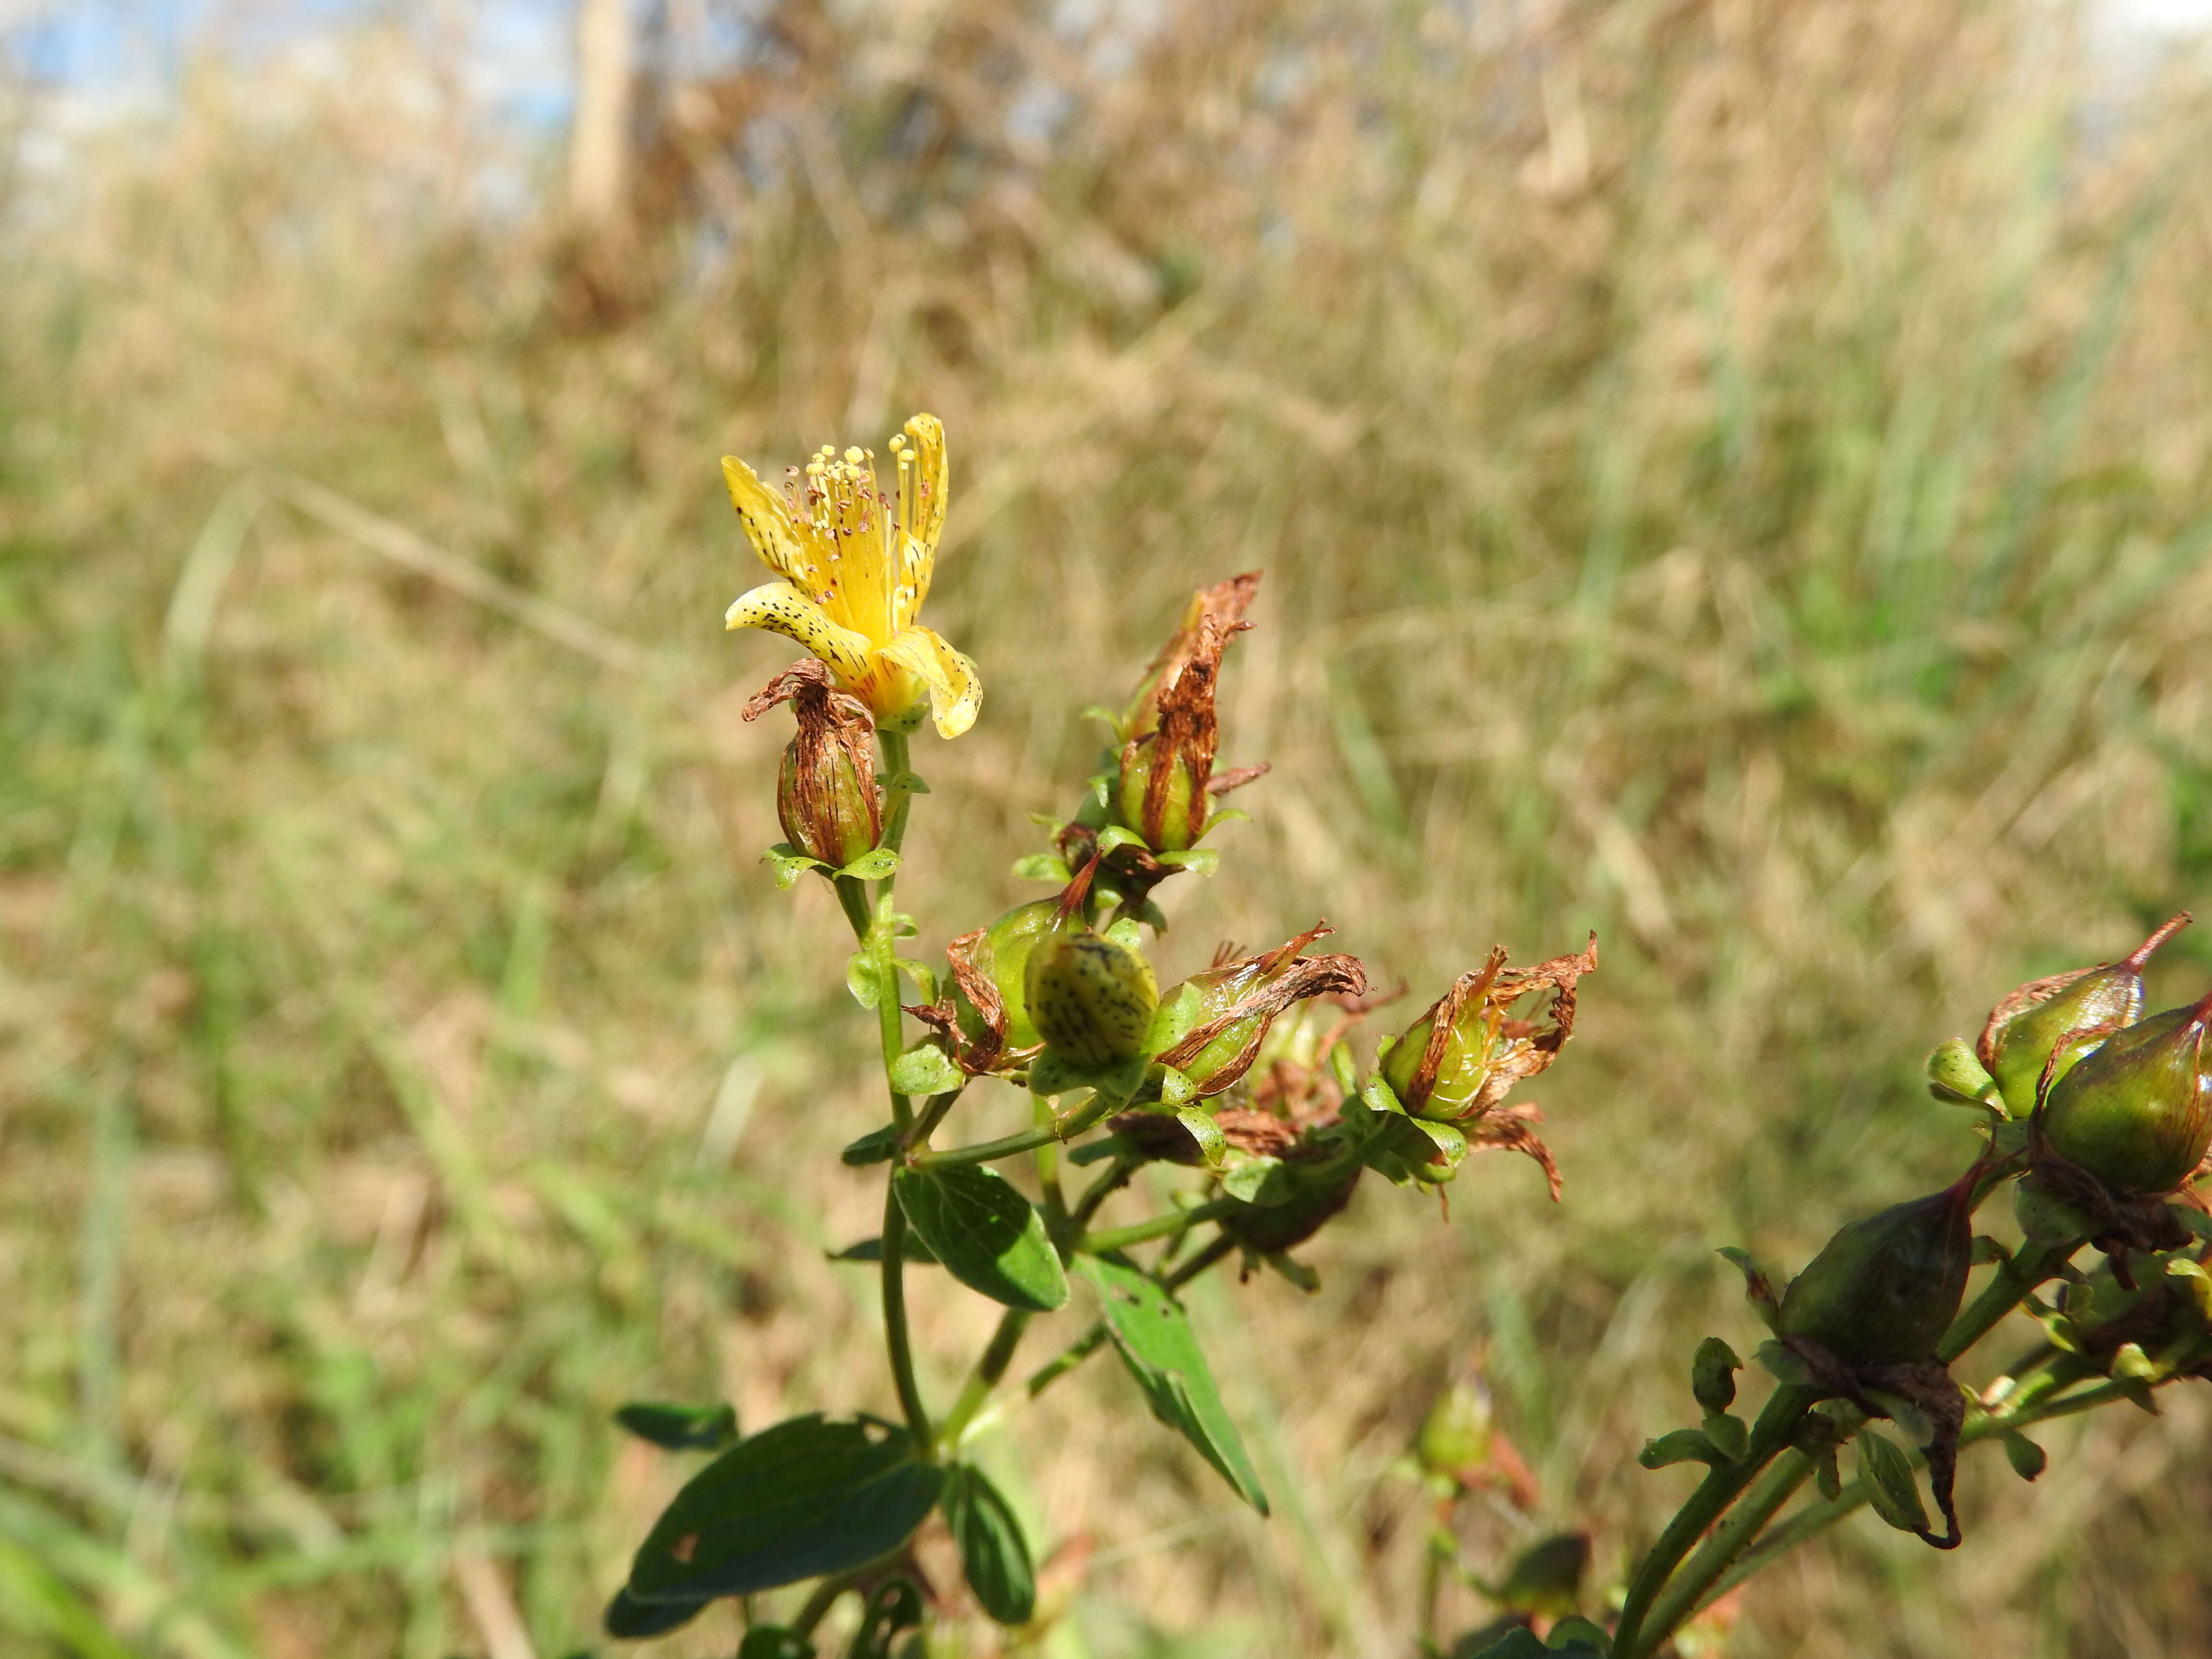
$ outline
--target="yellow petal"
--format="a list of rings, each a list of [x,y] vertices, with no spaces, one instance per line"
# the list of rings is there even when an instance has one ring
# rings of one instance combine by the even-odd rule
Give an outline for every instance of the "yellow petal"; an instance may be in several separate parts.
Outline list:
[[[728,492],[747,537],[768,568],[798,586],[811,592],[823,586],[802,542],[783,498],[763,483],[744,460],[727,455],[721,461]]]
[[[726,629],[763,629],[790,638],[830,666],[846,686],[858,686],[868,678],[872,645],[866,636],[838,624],[811,598],[792,585],[781,581],[765,584],[749,591],[731,605],[726,616]]]
[[[974,663],[928,628],[909,628],[879,650],[878,655],[915,672],[929,688],[933,720],[941,737],[957,738],[972,726],[981,706],[982,687]]]

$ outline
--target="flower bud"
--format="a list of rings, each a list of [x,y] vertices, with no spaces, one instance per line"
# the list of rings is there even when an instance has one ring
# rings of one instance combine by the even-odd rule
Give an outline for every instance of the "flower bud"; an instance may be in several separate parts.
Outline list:
[[[874,775],[872,718],[862,701],[835,688],[828,665],[809,658],[781,674],[749,701],[742,713],[748,722],[787,699],[793,704],[799,731],[783,751],[776,793],[777,817],[793,849],[833,868],[842,868],[874,848],[882,833],[881,801]]]
[[[1937,1344],[1958,1313],[1972,1263],[1971,1213],[1973,1182],[1970,1179],[1924,1198],[1893,1206],[1841,1228],[1786,1290],[1776,1326],[1781,1335],[1808,1338],[1849,1366],[1921,1364],[1933,1359]]]
[[[2008,995],[1993,1011],[1977,1046],[1978,1055],[1996,1083],[2010,1115],[2021,1119],[2033,1111],[2046,1069],[2056,1081],[2116,1030],[2138,1019],[2143,1002],[2142,969],[2155,950],[2191,920],[2185,911],[2167,921],[2128,957],[2117,963],[2028,982]]]
[[[1467,974],[1395,1041],[1382,1061],[1382,1078],[1409,1115],[1438,1121],[1468,1122],[1486,1114],[1518,1080],[1548,1067],[1572,1032],[1577,981],[1597,966],[1594,934],[1584,952],[1551,960],[1527,971],[1507,969],[1504,948],[1495,949],[1483,969]],[[1548,1030],[1538,1022],[1509,1018],[1506,1012],[1522,997],[1547,986],[1554,991]]]
[[[1222,657],[1231,638],[1250,625],[1241,619],[1256,590],[1259,576],[1252,572],[1196,593],[1181,626],[1153,664],[1119,724],[1122,744],[1115,799],[1121,822],[1139,833],[1153,853],[1187,851],[1205,831],[1212,797],[1257,772],[1214,777],[1212,768],[1219,738],[1215,696]]]
[[[2052,1085],[2038,1122],[2049,1148],[2122,1194],[2160,1194],[2178,1189],[2203,1161],[2212,1141],[2212,1078],[2206,1070],[2203,1041],[2208,1021],[2212,1021],[2212,995],[2193,1006],[2167,1011],[2112,1035]]]
[[[1425,1472],[1460,1482],[1489,1461],[1492,1440],[1492,1413],[1489,1392],[1477,1376],[1470,1376],[1455,1382],[1435,1401],[1423,1423],[1415,1443],[1415,1455]]]
[[[1101,933],[1054,933],[1033,945],[1024,970],[1024,1001],[1027,1016],[1047,1046],[1073,1066],[1091,1070],[1109,1066],[1141,1053],[1159,997],[1152,968],[1140,955]]]
[[[1164,1000],[1182,1035],[1157,1057],[1189,1077],[1200,1097],[1223,1094],[1246,1076],[1274,1021],[1296,1001],[1327,994],[1364,995],[1368,986],[1363,967],[1354,957],[1339,954],[1307,957],[1298,952],[1330,931],[1326,922],[1261,955],[1220,963],[1173,987]]]

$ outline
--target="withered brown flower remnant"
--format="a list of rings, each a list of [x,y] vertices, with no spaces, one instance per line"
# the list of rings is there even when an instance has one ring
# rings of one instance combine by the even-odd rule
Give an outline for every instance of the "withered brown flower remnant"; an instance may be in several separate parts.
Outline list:
[[[747,702],[741,714],[749,723],[786,700],[792,703],[799,730],[781,757],[776,795],[777,816],[793,850],[835,869],[848,866],[875,847],[882,833],[882,800],[874,774],[872,718],[864,701],[838,688],[830,666],[810,657],[775,677]]]
[[[1213,767],[1219,736],[1216,702],[1220,664],[1229,641],[1252,625],[1242,619],[1257,591],[1261,573],[1250,571],[1195,592],[1178,629],[1148,670],[1118,725],[1121,739],[1117,800],[1122,819],[1156,853],[1185,852],[1205,833],[1212,798],[1264,773],[1264,764],[1215,776]]]
[[[1542,1118],[1534,1105],[1504,1106],[1504,1098],[1517,1083],[1549,1067],[1572,1034],[1578,980],[1598,967],[1595,934],[1592,933],[1583,951],[1553,958],[1527,969],[1510,969],[1504,947],[1495,948],[1483,967],[1463,975],[1396,1040],[1382,1061],[1382,1079],[1410,1116],[1455,1125],[1465,1134],[1470,1149],[1521,1150],[1542,1165],[1555,1200],[1562,1188],[1552,1154],[1532,1127]],[[1509,1010],[1524,996],[1549,988],[1553,994],[1546,1017],[1535,1020],[1509,1018]]]
[[[1325,921],[1266,953],[1224,963],[1191,977],[1167,994],[1180,1023],[1189,1020],[1183,1035],[1154,1057],[1188,1076],[1200,1098],[1223,1094],[1244,1079],[1274,1020],[1296,1002],[1320,996],[1364,996],[1369,987],[1363,965],[1355,957],[1341,953],[1308,957],[1299,954],[1310,945],[1333,931]]]

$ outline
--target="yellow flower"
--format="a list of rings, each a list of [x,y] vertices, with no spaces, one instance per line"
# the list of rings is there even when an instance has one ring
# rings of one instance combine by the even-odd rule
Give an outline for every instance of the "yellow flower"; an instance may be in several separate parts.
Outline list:
[[[915,618],[927,592],[945,513],[947,470],[942,424],[926,413],[910,419],[891,441],[896,495],[879,492],[872,453],[848,447],[841,459],[827,446],[802,468],[793,467],[783,495],[769,490],[743,460],[725,456],[722,464],[730,494],[746,534],[765,563],[781,579],[744,592],[726,612],[727,629],[760,628],[784,635],[829,665],[842,686],[866,702],[883,728],[909,732],[919,725],[925,697],[939,734],[956,738],[974,724],[982,692],[974,663]]]

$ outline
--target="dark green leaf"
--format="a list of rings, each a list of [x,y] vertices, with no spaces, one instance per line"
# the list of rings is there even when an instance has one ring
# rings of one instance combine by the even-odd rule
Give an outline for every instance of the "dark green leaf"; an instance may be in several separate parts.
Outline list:
[[[1706,1412],[1725,1412],[1733,1403],[1737,1393],[1733,1373],[1742,1367],[1742,1362],[1725,1340],[1711,1336],[1703,1340],[1692,1359],[1692,1394]]]
[[[858,1242],[830,1257],[834,1261],[871,1263],[881,1261],[881,1237],[876,1237]],[[909,1265],[927,1266],[938,1265],[937,1259],[926,1244],[908,1229],[902,1250],[902,1260]]]
[[[737,1659],[814,1659],[816,1650],[811,1643],[793,1632],[780,1626],[756,1626],[745,1634],[738,1650]]]
[[[935,1041],[925,1041],[901,1053],[891,1064],[888,1073],[891,1086],[902,1095],[926,1096],[957,1091],[963,1084],[963,1074]]]
[[[1891,1441],[1869,1429],[1858,1435],[1858,1469],[1871,1506],[1881,1518],[1897,1529],[1923,1534],[1928,1529],[1928,1518],[1906,1455]]]
[[[1123,1261],[1087,1255],[1077,1258],[1077,1267],[1096,1287],[1116,1348],[1160,1421],[1182,1433],[1246,1500],[1264,1515],[1268,1511],[1267,1498],[1182,1310],[1159,1285]]]
[[[615,1412],[615,1422],[631,1433],[654,1444],[675,1450],[718,1450],[737,1438],[737,1418],[733,1408],[728,1405],[692,1407],[658,1402],[629,1402]]]
[[[1686,1462],[1698,1462],[1718,1467],[1728,1463],[1731,1460],[1701,1431],[1684,1429],[1668,1432],[1647,1442],[1638,1455],[1638,1463],[1645,1468],[1654,1470]]]
[[[898,869],[900,854],[891,848],[879,848],[865,854],[843,867],[840,873],[848,878],[862,880],[880,880]]]
[[[2016,1431],[2008,1431],[2002,1437],[2006,1454],[2013,1469],[2023,1480],[2033,1482],[2045,1471],[2048,1456],[2041,1448]]]
[[[683,1626],[696,1617],[712,1598],[649,1603],[638,1600],[627,1589],[618,1591],[605,1609],[603,1623],[608,1635],[619,1639],[635,1640],[660,1635]]]
[[[857,1139],[846,1146],[841,1153],[841,1161],[848,1167],[863,1167],[890,1159],[897,1152],[902,1132],[896,1124],[886,1124]]]
[[[635,1558],[626,1593],[635,1601],[659,1605],[747,1594],[864,1565],[902,1544],[935,1504],[942,1486],[943,1469],[915,1462],[905,1431],[870,1419],[833,1420],[813,1413],[775,1425],[724,1452],[686,1484],[660,1517]]]
[[[1702,1420],[1702,1430],[1708,1438],[1731,1460],[1741,1457],[1748,1448],[1748,1429],[1743,1419],[1731,1413],[1716,1413],[1707,1414]]]
[[[1779,1304],[1771,1280],[1747,1252],[1735,1247],[1722,1247],[1717,1252],[1738,1268],[1745,1279],[1747,1297],[1771,1330],[1776,1328],[1779,1310]]]
[[[1492,1601],[1511,1612],[1557,1619],[1570,1613],[1579,1601],[1581,1586],[1590,1556],[1590,1540],[1587,1534],[1570,1533],[1553,1535],[1536,1543],[1516,1559],[1504,1581],[1491,1592]]]
[[[957,1280],[1009,1307],[1036,1312],[1053,1312],[1066,1304],[1070,1294],[1061,1263],[1048,1237],[1042,1217],[1024,1196],[994,1170],[982,1165],[954,1165],[940,1169],[901,1170],[894,1177],[894,1187],[911,1228]]]
[[[963,1464],[948,1468],[943,1506],[969,1586],[985,1613],[1002,1626],[1028,1624],[1035,1611],[1035,1580],[1032,1559],[1019,1523],[1001,1494],[980,1471]]]
[[[1764,1368],[1779,1382],[1786,1385],[1801,1385],[1811,1381],[1811,1371],[1796,1352],[1778,1341],[1769,1340],[1759,1345],[1753,1354]]]

